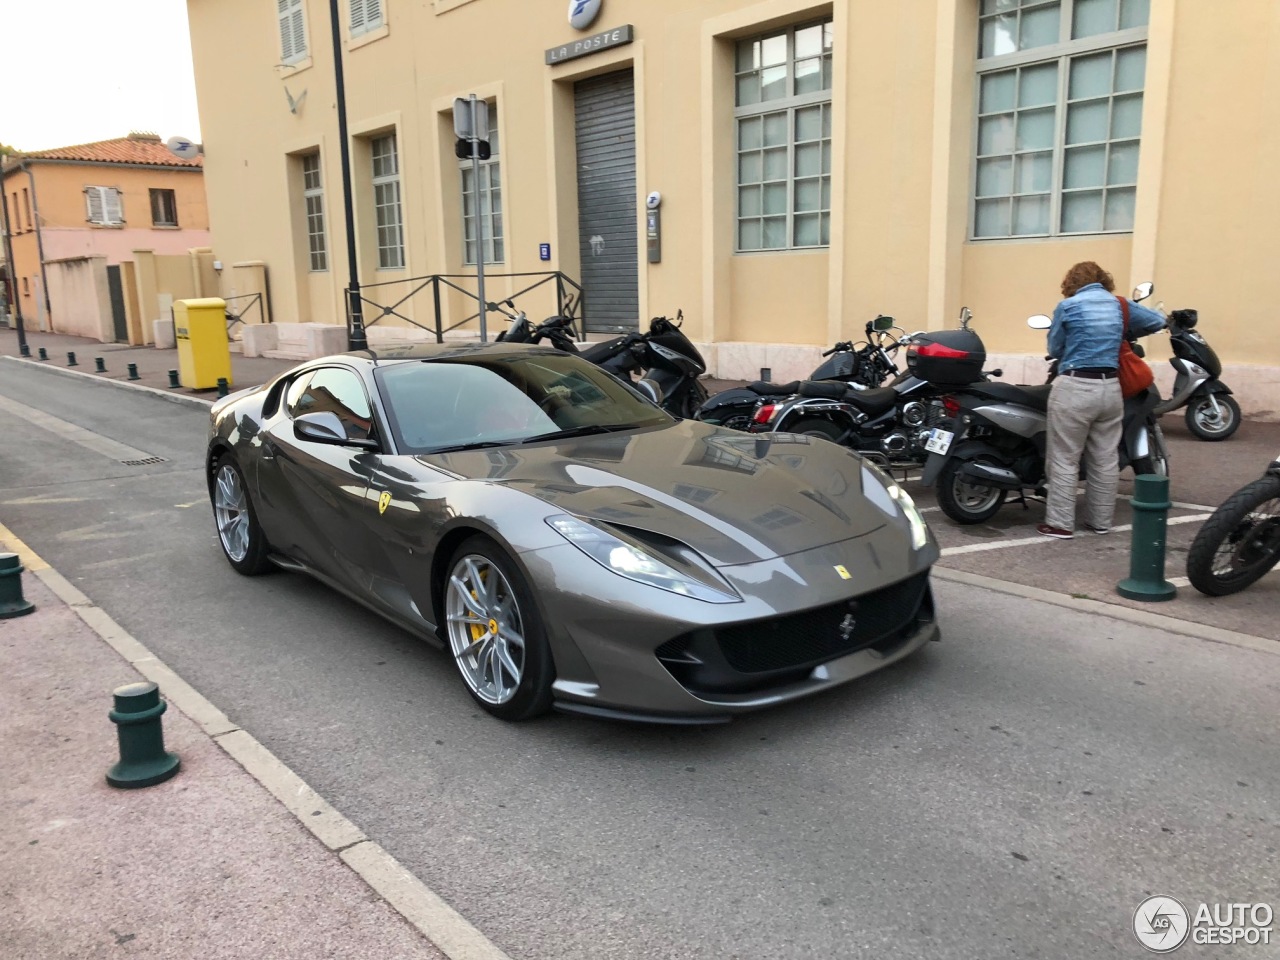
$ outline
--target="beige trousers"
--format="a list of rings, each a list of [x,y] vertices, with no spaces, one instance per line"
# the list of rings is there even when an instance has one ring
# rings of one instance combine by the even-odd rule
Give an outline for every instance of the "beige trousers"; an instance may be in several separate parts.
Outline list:
[[[1060,376],[1054,381],[1048,405],[1047,461],[1048,495],[1045,523],[1069,531],[1074,531],[1077,484],[1082,453],[1085,459],[1087,475],[1086,488],[1085,524],[1097,528],[1109,528],[1113,520],[1119,471],[1118,450],[1122,432],[1123,401],[1119,382],[1116,378],[1100,380]]]

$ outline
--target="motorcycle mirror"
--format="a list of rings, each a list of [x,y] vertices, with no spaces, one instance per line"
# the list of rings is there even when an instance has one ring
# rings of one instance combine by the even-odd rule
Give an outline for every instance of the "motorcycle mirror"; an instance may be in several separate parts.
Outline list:
[[[894,318],[881,315],[875,318],[872,322],[872,327],[875,332],[886,332],[893,329],[895,325]]]
[[[1154,286],[1152,282],[1148,281],[1140,284],[1134,288],[1132,299],[1136,302],[1149,298],[1152,294],[1154,290]]]
[[[504,301],[507,306],[515,310],[515,305],[511,299],[508,299]]]
[[[1053,321],[1046,315],[1040,314],[1031,316],[1027,320],[1027,325],[1033,329],[1049,329]]]
[[[960,323],[962,329],[967,329],[969,323],[972,318],[972,314],[967,306],[963,306],[960,312]]]

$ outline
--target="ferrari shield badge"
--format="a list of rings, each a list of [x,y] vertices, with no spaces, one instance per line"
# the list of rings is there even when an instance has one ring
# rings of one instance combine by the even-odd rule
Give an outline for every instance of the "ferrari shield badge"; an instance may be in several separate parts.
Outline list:
[[[845,580],[851,579],[851,575],[844,565],[835,565],[834,568],[841,578]]]
[[[378,503],[379,514],[384,514],[391,500],[391,493],[388,491],[383,491],[380,495]]]

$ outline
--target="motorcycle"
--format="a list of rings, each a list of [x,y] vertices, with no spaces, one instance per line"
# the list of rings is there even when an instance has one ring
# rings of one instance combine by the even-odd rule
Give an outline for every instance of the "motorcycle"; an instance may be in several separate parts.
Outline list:
[[[926,487],[937,484],[939,506],[948,517],[961,525],[985,522],[999,510],[1010,493],[1016,493],[1025,507],[1027,491],[1042,496],[1046,490],[1047,403],[1058,366],[1054,360],[1044,385],[1018,385],[1003,383],[973,383],[941,398],[950,420],[934,429],[925,445],[929,455],[921,480]],[[1153,384],[1143,392],[1125,400],[1119,453],[1121,470],[1131,466],[1136,474],[1169,475],[1168,457],[1156,411],[1162,399]],[[1052,321],[1039,314],[1027,320],[1032,329],[1047,329]]]
[[[1262,477],[1244,486],[1217,508],[1199,530],[1188,552],[1187,574],[1192,586],[1208,596],[1223,596],[1235,593],[1257,581],[1280,562],[1280,456],[1270,464]]]
[[[497,335],[494,342],[539,343],[546,339],[555,347],[566,352],[578,353],[577,334],[572,315],[574,299],[570,298],[563,314],[550,317],[535,326],[530,323],[525,311],[517,309],[511,298],[502,302],[509,309],[503,309],[501,304],[490,302],[486,305],[488,309],[508,317],[512,322],[511,326]]]
[[[1193,309],[1182,309],[1170,312],[1168,330],[1174,356],[1169,360],[1177,374],[1170,398],[1161,404],[1157,412],[1163,414],[1186,406],[1185,419],[1188,429],[1199,439],[1210,441],[1223,441],[1235,433],[1241,421],[1241,411],[1228,386],[1220,380],[1222,365],[1216,353],[1201,334],[1195,330],[1199,314]]]
[[[681,309],[674,321],[662,316],[653,318],[647,333],[632,332],[605,342],[594,344],[579,354],[586,359],[645,392],[669,413],[679,418],[692,418],[707,398],[707,392],[698,379],[706,370],[706,363],[697,349],[681,330],[683,314]],[[637,383],[632,376],[639,373],[643,374]]]
[[[893,318],[881,315],[866,323],[866,341],[855,344],[851,341],[839,342],[821,354],[823,360],[804,383],[819,381],[841,381],[869,389],[880,386],[886,379],[900,373],[893,356],[904,342],[893,335],[892,331],[902,329],[895,326]],[[801,389],[802,381],[776,384],[761,380],[743,386],[723,391],[705,401],[695,415],[697,419],[739,430],[748,430],[754,415],[766,398],[791,396]]]
[[[968,327],[973,315],[965,308],[961,310],[959,330],[914,333],[899,340],[898,345],[907,347],[908,371],[897,376],[887,387],[866,390],[850,384],[805,382],[792,396],[760,405],[749,427],[750,432],[783,432],[822,437],[847,446],[883,466],[897,469],[922,465],[928,456],[925,446],[937,426],[948,418],[941,398],[956,387],[1002,375],[1000,370],[982,371],[986,355],[980,336]],[[928,362],[928,369],[919,369],[917,365]]]

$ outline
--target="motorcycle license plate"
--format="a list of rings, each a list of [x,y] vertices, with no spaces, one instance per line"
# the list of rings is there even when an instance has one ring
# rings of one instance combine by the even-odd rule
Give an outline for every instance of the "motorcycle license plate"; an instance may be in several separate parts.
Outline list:
[[[947,453],[954,438],[954,432],[937,428],[933,428],[930,433],[930,437],[925,444],[925,448],[928,452],[943,455]]]

